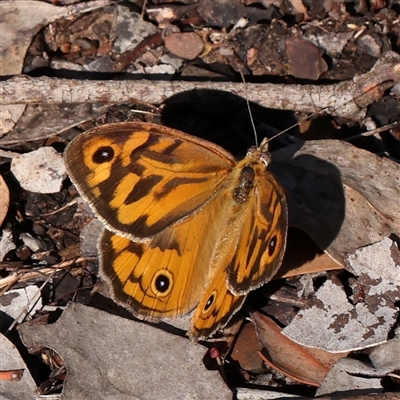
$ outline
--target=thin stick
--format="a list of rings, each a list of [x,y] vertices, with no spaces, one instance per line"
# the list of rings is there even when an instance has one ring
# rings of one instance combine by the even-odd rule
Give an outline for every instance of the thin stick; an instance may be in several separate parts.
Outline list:
[[[7,286],[12,282],[14,284],[18,282],[25,282],[39,277],[45,275],[52,274],[55,269],[60,270],[67,268],[74,264],[78,264],[86,261],[95,260],[95,257],[79,257],[77,258],[71,259],[52,266],[53,267],[43,268],[37,271],[30,272],[19,274],[17,281],[16,279],[16,275],[13,275],[0,279],[0,288],[3,288]]]
[[[28,309],[22,310],[14,320],[5,333],[6,336],[17,324],[18,324],[24,321],[27,316],[34,308],[39,300],[40,296],[42,290],[58,270],[59,269],[55,269],[52,274],[51,273],[48,277],[38,289],[32,297],[28,303],[28,306],[30,303],[30,307]]]
[[[144,0],[144,2],[142,8],[141,15],[141,19],[143,20],[147,4],[147,0]]]
[[[362,137],[369,137],[387,130],[391,129],[395,127],[400,123],[398,122],[393,122],[395,123],[388,124],[378,128],[368,131],[361,133],[344,139],[342,140],[349,141]]]

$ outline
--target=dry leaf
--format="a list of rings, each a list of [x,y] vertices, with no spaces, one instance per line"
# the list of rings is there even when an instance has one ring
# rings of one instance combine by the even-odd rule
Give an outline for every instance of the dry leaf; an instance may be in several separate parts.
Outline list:
[[[66,171],[62,156],[52,147],[42,147],[37,150],[16,156],[12,159],[11,166],[11,171],[24,189],[32,192],[41,193],[56,193],[60,191],[63,181],[66,176]]]
[[[0,205],[0,225],[2,224],[7,214],[9,207],[10,196],[8,187],[4,180],[2,176],[0,174],[0,200],[1,198]]]
[[[279,399],[283,400],[287,400],[293,398],[295,399],[298,398],[304,399],[304,397],[292,394],[287,393],[279,392],[275,390],[271,391],[251,388],[238,388],[236,392],[236,399],[239,400],[279,400]]]
[[[255,374],[260,373],[264,371],[261,360],[258,353],[261,349],[261,345],[259,340],[256,334],[255,328],[253,324],[244,325],[236,339],[234,345],[232,349],[231,354],[232,359],[239,363],[240,367],[244,370]]]
[[[325,272],[331,270],[343,269],[343,266],[335,261],[321,250],[311,238],[303,232],[294,228],[289,228],[287,240],[287,246],[283,262],[277,274],[274,278],[275,279],[285,278],[319,272]]]
[[[373,245],[364,247],[355,251],[354,254],[350,254],[347,259],[348,269],[357,276],[367,275],[372,281],[365,294],[366,296],[383,295],[393,292],[393,296],[400,296],[399,287],[400,289],[400,252],[396,243],[388,238],[387,238]]]
[[[112,25],[112,29],[110,33],[110,38],[113,43],[113,48],[116,53],[124,53],[134,49],[146,38],[159,32],[160,30],[151,23],[145,21],[138,12],[132,12],[131,8],[123,5],[117,4],[114,13],[116,17]]]
[[[0,242],[0,261],[3,261],[8,252],[15,249],[16,247],[13,241],[13,235],[11,230],[9,229],[4,229],[2,232],[2,236]]]
[[[51,104],[38,104],[34,106],[30,105],[26,106],[25,111],[15,125],[15,129],[0,139],[0,145],[18,144],[22,142],[44,139],[55,136],[77,125],[97,118],[107,111],[111,105],[75,104],[72,103],[68,104],[61,104],[57,105]]]
[[[322,49],[312,43],[297,36],[291,36],[286,39],[285,47],[290,66],[291,74],[292,75],[297,78],[312,80],[318,80],[322,74],[328,70],[328,66],[322,56],[324,52]]]
[[[0,44],[0,51],[1,75],[15,75],[21,73],[24,59],[28,48],[32,42],[33,36],[37,34],[42,27],[59,18],[66,17],[79,12],[86,12],[109,4],[109,1],[105,0],[92,2],[88,4],[77,6],[75,5],[63,7],[53,5],[39,1],[23,1],[7,1],[0,3],[0,32],[2,32]]]
[[[395,338],[390,340],[386,343],[380,345],[371,350],[369,357],[374,367],[381,375],[385,375],[391,372],[400,370],[400,329],[397,329],[397,333]]]
[[[16,123],[25,111],[26,106],[22,104],[9,104],[0,106],[0,138],[15,127]]]
[[[29,311],[29,318],[42,308],[42,302],[38,294],[40,295],[39,289],[34,285],[24,288],[12,290],[8,290],[4,295],[0,297],[0,311],[3,315],[7,315],[10,322],[9,326],[13,320],[17,320],[17,322],[22,322],[26,317]]]
[[[314,386],[318,386],[335,362],[348,354],[334,354],[323,351],[305,347],[297,344],[282,335],[280,327],[270,318],[260,313],[253,313],[252,316],[259,338],[263,347],[261,354],[263,359],[270,367],[299,382]]]
[[[343,267],[333,260],[326,254],[321,254],[316,256],[311,260],[306,262],[300,266],[295,268],[291,268],[288,270],[280,270],[275,279],[282,278],[286,278],[308,274],[326,271],[343,269]]]
[[[289,0],[290,3],[297,12],[303,14],[305,19],[309,21],[310,17],[306,8],[301,0]]]

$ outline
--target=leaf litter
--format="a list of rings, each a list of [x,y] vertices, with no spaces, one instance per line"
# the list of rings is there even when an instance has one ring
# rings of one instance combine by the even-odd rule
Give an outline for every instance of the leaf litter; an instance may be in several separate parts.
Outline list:
[[[290,277],[276,281],[254,294],[251,304],[260,312],[271,312],[276,325],[268,322],[267,332],[275,334],[248,349],[238,337],[236,351],[244,361],[249,354],[256,361],[260,347],[269,368],[261,366],[255,379],[239,360],[239,368],[229,363],[229,346],[241,324],[237,322],[225,344],[213,343],[228,361],[224,365],[224,376],[232,389],[268,375],[266,388],[279,385],[284,397],[295,380],[304,384],[302,394],[314,395],[358,388],[382,390],[382,376],[391,380],[391,389],[400,383],[394,372],[398,369],[397,335],[393,338],[398,318],[398,250],[391,238],[399,238],[399,166],[390,158],[399,159],[398,145],[391,137],[374,135],[369,141],[352,140],[358,147],[338,141],[360,130],[353,122],[334,120],[330,141],[327,128],[299,135],[319,141],[298,142],[274,152],[272,168],[287,191],[290,204],[290,236],[302,245],[310,238],[337,263],[338,270],[326,272],[323,266],[310,268],[309,260],[319,260],[314,250],[296,257],[288,245],[287,258],[298,260],[296,267],[307,266],[302,272],[304,278]],[[83,14],[90,9],[78,4],[74,14],[65,6],[57,7],[35,2],[4,2],[0,11],[18,7],[19,12],[14,15],[24,23],[3,25],[13,38],[9,50],[22,34],[18,27],[30,25],[24,32],[24,46],[6,59],[18,70],[9,73],[29,72],[44,66],[56,70],[141,73],[162,72],[233,77],[232,71],[244,70],[255,75],[290,75],[295,78],[344,80],[370,70],[388,47],[387,32],[397,35],[399,28],[391,8],[374,9],[366,24],[367,11],[357,2],[359,16],[346,10],[346,2],[333,2],[318,6],[267,4],[260,15],[259,9],[226,0],[220,3],[227,7],[222,14],[209,1],[150,4],[147,10],[150,21],[140,19],[140,7],[113,6]],[[96,291],[96,266],[88,243],[82,258],[76,245],[81,227],[94,248],[97,228],[85,230],[94,218],[82,208],[73,209],[75,189],[67,184],[53,194],[37,195],[39,181],[21,190],[23,179],[6,168],[1,173],[10,189],[11,207],[2,226],[2,243],[8,243],[1,262],[3,299],[15,294],[13,285],[36,289],[50,275],[55,290],[46,293],[48,304],[36,311],[35,319],[20,327],[19,331],[30,351],[45,353],[43,346],[55,349],[62,359],[50,354],[46,359],[53,369],[53,379],[46,389],[46,394],[62,388],[65,398],[100,398],[101,393],[118,398],[154,398],[168,386],[173,399],[184,393],[197,393],[198,398],[233,397],[217,374],[208,372],[201,363],[206,350],[182,338],[135,321],[123,310],[117,309]],[[63,144],[92,124],[133,117],[122,108],[116,109],[108,104],[29,105],[4,113],[5,143],[16,152],[27,153],[47,145]],[[243,153],[250,143],[240,135],[246,129],[248,114],[231,112],[240,108],[218,97],[216,103],[196,93],[192,102],[170,103],[161,111],[165,120],[165,109],[190,122],[183,129],[189,133],[208,132],[212,141],[225,136],[225,148],[237,141],[236,154]],[[371,128],[397,120],[398,115],[386,105],[397,96],[381,92],[382,101],[374,104],[376,112],[367,122]],[[196,59],[184,46],[186,33],[195,34],[203,41],[202,53],[199,39]],[[303,346],[323,348],[330,362],[321,367]],[[28,22],[26,8],[31,3],[45,7],[51,12]],[[296,371],[315,369],[314,384],[320,385],[318,392],[309,390],[310,378],[287,370],[290,363]],[[278,10],[285,16],[303,14],[303,24],[290,26],[281,19]],[[264,114],[253,105],[255,119],[261,131],[269,131]],[[123,23],[140,22],[140,30],[124,30]],[[264,355],[272,345],[283,350],[273,357]],[[13,394],[12,382],[1,386],[2,394]],[[61,316],[55,324],[47,324],[56,309]],[[256,325],[266,317],[252,313]],[[230,28],[224,24],[236,24],[244,16],[249,20]],[[165,370],[158,386],[153,378]],[[81,306],[89,303],[107,311]],[[361,355],[369,361],[362,363],[354,358]],[[13,362],[9,368],[27,368]],[[256,329],[247,322],[246,331]],[[215,111],[229,111],[223,117]],[[290,354],[300,354],[294,362]],[[213,27],[202,26],[202,19]],[[202,28],[190,31],[193,24]],[[276,371],[286,372],[286,379]],[[42,318],[47,325],[38,325]],[[251,343],[258,343],[254,334]]]

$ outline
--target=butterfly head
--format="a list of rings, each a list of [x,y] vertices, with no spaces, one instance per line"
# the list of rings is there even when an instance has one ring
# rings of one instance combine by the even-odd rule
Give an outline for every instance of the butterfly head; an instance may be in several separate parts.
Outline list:
[[[269,164],[271,160],[271,156],[268,150],[268,145],[269,141],[268,138],[264,138],[259,147],[253,146],[248,149],[246,156],[246,158],[256,160],[254,161],[259,162],[261,161],[267,167]]]

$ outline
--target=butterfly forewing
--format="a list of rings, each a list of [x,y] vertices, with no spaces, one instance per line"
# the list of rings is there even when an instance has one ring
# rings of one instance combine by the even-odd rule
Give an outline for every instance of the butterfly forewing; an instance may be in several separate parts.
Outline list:
[[[188,215],[211,199],[215,193],[221,186],[235,163],[234,158],[228,153],[216,145],[211,147],[205,146],[201,140],[174,130],[151,124],[118,123],[111,124],[91,130],[76,138],[66,149],[66,163],[69,174],[81,194],[91,205],[109,229],[124,236],[138,239],[150,237]]]

